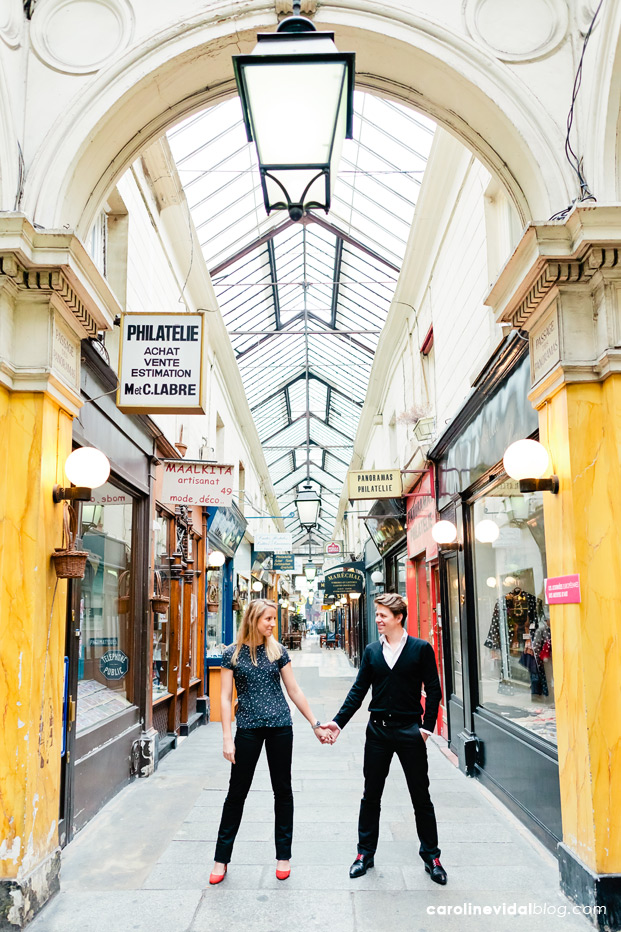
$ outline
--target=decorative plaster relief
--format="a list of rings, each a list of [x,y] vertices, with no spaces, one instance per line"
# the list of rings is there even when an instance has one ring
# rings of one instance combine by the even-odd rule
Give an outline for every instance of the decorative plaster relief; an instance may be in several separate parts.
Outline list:
[[[500,60],[508,62],[526,62],[541,58],[552,53],[566,37],[568,26],[568,10],[565,0],[478,0],[466,0],[465,16],[468,29],[472,37]]]
[[[44,63],[61,72],[72,74],[86,74],[96,72],[112,58],[124,50],[132,39],[134,25],[134,16],[129,0],[39,0],[32,19],[31,41],[35,52]]]
[[[24,17],[22,5],[22,0],[3,0],[0,3],[0,36],[10,47],[15,48],[20,45]]]

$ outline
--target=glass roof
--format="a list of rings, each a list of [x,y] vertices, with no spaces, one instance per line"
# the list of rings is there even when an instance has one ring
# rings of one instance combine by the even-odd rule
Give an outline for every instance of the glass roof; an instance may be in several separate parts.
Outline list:
[[[394,292],[435,127],[430,120],[399,104],[361,92],[355,93],[354,139],[345,141],[330,214],[314,213],[293,224],[284,212],[265,213],[254,144],[247,143],[239,98],[228,100],[190,118],[167,134],[238,364],[285,524],[298,544],[307,537],[297,520],[294,504],[296,492],[309,479],[323,499],[315,537],[330,539],[377,345]]]

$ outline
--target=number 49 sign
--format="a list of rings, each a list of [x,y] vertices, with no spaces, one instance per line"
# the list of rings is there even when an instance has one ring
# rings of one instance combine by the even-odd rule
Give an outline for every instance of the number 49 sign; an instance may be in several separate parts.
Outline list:
[[[229,507],[232,502],[234,466],[184,460],[163,460],[163,481],[161,499],[163,504],[199,505],[217,507]]]

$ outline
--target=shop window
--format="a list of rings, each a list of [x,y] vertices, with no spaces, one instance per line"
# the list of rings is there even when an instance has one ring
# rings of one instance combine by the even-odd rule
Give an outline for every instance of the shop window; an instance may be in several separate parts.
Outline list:
[[[79,620],[80,632],[78,670],[77,734],[96,725],[133,704],[134,580],[132,550],[132,532],[134,521],[134,498],[110,482],[95,491],[93,501],[81,507],[81,532],[83,547],[88,553],[85,576],[79,583]]]
[[[101,274],[106,276],[107,272],[108,230],[108,219],[105,211],[101,211],[95,221],[91,230],[87,243],[87,248],[90,255]]]
[[[167,611],[154,613],[153,632],[153,663],[152,676],[153,698],[157,698],[168,693],[169,633],[169,606]],[[162,595],[170,598],[170,560],[171,537],[173,532],[171,519],[163,513],[158,513],[154,526],[154,568],[160,579]]]
[[[510,480],[497,486],[474,503],[472,513],[474,545],[479,671],[479,702],[487,709],[550,742],[556,743],[556,726],[552,648],[548,606],[544,603],[544,584],[546,564],[542,493],[520,494],[517,483]]]
[[[190,614],[190,656],[189,660],[191,677],[196,678],[198,674],[198,576],[194,575],[192,583]],[[192,533],[188,537],[189,554],[196,562],[196,555],[198,551],[198,538]]]
[[[206,629],[206,657],[216,658],[221,656],[225,645],[222,640],[223,634],[223,573],[221,568],[209,568],[207,572],[207,606]]]
[[[235,625],[235,634],[236,636],[243,618],[243,615],[248,604],[250,588],[248,578],[239,574],[237,576],[237,584],[234,591],[233,602],[233,606]]]
[[[447,557],[446,565],[447,603],[448,609],[452,667],[452,692],[459,700],[463,702],[463,683],[461,637],[460,610],[461,601],[460,596],[460,586],[457,561],[455,556]]]

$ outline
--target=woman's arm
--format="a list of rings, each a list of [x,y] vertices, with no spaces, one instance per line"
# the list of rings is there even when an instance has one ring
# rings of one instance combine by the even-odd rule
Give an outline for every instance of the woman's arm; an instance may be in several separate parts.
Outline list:
[[[280,671],[283,682],[290,698],[302,714],[311,725],[316,735],[322,743],[332,743],[332,737],[330,731],[323,728],[315,728],[315,724],[317,720],[311,711],[310,706],[303,692],[297,683],[292,668],[291,663],[287,663]]]
[[[233,695],[233,671],[226,668],[221,668],[221,720],[223,735],[223,755],[225,759],[234,764],[235,762],[235,748],[232,736],[231,727],[232,693]]]

